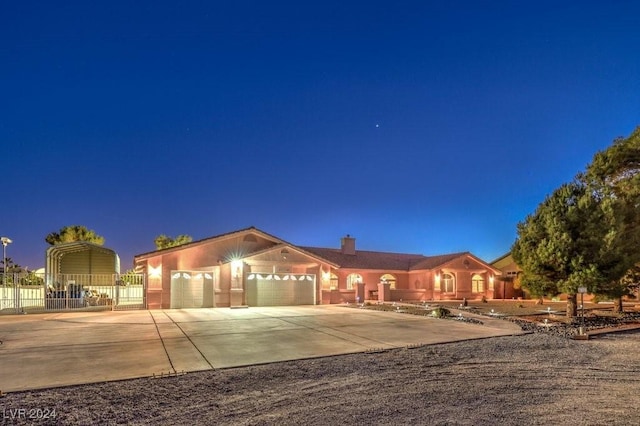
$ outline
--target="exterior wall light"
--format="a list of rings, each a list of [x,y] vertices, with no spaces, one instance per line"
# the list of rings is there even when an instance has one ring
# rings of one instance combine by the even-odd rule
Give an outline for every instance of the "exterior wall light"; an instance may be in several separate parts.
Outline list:
[[[242,261],[238,259],[234,259],[231,263],[232,273],[234,279],[236,279],[240,277],[242,272],[242,266],[243,262]]]
[[[155,267],[148,265],[148,274],[150,278],[160,278],[162,274],[162,265]]]

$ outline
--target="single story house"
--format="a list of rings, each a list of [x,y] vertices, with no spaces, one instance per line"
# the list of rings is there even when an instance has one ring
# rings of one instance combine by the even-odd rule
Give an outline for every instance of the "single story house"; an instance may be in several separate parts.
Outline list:
[[[137,255],[133,258],[137,272],[147,273],[147,305],[150,309],[218,307],[307,305],[372,301],[414,301],[495,298],[494,279],[501,271],[468,252],[464,252],[435,256],[356,250],[356,239],[348,235],[342,238],[340,248],[325,248],[298,246],[253,227],[251,227],[178,246]]]

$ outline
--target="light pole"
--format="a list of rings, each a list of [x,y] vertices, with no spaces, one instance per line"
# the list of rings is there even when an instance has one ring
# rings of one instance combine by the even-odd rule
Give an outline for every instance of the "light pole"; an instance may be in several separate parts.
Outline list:
[[[6,248],[8,244],[12,243],[11,239],[7,237],[0,237],[0,242],[2,243],[3,247],[3,285],[6,286],[7,262],[6,249]]]
[[[3,302],[1,303],[4,303],[4,299],[6,299],[6,290],[7,292],[6,285],[7,265],[6,248],[8,244],[12,243],[11,239],[7,237],[0,237],[0,242],[2,243],[3,247],[3,278],[2,282],[3,286],[3,293],[2,298]],[[4,306],[0,305],[0,308],[4,308]]]

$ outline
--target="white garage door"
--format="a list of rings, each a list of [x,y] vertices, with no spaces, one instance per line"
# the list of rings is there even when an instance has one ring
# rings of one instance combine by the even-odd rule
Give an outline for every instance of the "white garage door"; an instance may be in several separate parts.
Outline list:
[[[316,285],[316,277],[312,274],[252,274],[248,275],[246,283],[246,298],[248,306],[280,306],[303,305],[311,305],[315,304]]]
[[[195,279],[192,272],[176,271],[171,274],[171,308],[177,309],[184,308],[199,308],[203,307],[203,279]]]

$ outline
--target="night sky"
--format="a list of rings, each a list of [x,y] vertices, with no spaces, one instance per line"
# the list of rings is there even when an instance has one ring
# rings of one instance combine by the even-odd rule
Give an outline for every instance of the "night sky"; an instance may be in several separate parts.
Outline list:
[[[112,1],[10,2],[0,6],[0,146],[2,150],[0,234],[14,239],[6,254],[16,262],[31,269],[44,266],[46,234],[76,223],[97,231],[121,257],[123,271],[131,267],[133,255],[153,250],[156,235],[190,234],[195,240],[253,226],[297,245],[338,247],[341,236],[352,234],[359,249],[430,254],[470,251],[488,262],[507,252],[516,237],[516,224],[534,210],[547,194],[585,168],[595,153],[640,125],[640,2],[632,1],[446,1],[318,1],[175,1]]]

